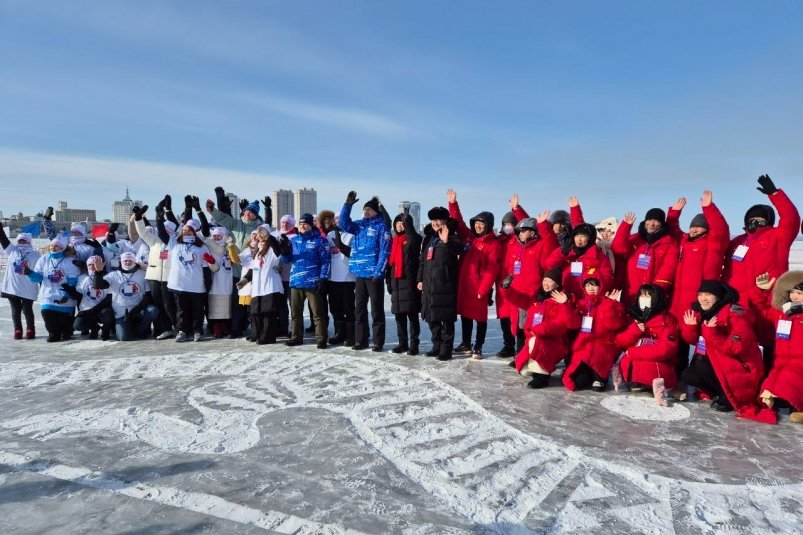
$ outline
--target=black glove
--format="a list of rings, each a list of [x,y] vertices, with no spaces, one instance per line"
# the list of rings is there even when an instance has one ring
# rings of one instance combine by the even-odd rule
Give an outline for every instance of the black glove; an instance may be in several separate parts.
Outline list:
[[[317,294],[322,294],[326,292],[327,286],[327,280],[325,279],[320,279],[317,285],[316,290]]]
[[[282,235],[280,243],[280,248],[282,255],[288,255],[292,254],[292,246],[290,241],[286,235]]]
[[[48,221],[51,220],[54,213],[54,210],[52,206],[48,206],[46,210],[43,215],[43,219]]]
[[[244,211],[248,205],[249,203],[248,199],[247,199],[244,198],[239,201],[239,206],[241,211]]]
[[[346,205],[353,206],[356,202],[360,201],[358,200],[356,191],[350,191],[347,195],[347,196],[345,203]]]
[[[194,209],[198,212],[200,213],[202,211],[201,208],[200,201],[199,197],[195,196],[191,196],[191,204]]]
[[[69,297],[65,295],[60,298],[54,301],[55,304],[64,304],[68,302],[69,301]]]
[[[157,205],[155,209],[156,216],[157,220],[164,220],[164,208],[162,203],[159,204],[161,205]]]
[[[118,231],[120,224],[118,223],[112,223],[109,228],[106,237],[106,241],[109,243],[116,243],[116,234],[114,234]]]
[[[767,175],[761,175],[758,180],[760,187],[755,188],[759,191],[768,196],[773,194],[777,192],[778,188],[774,184],[771,178]]]
[[[165,210],[168,211],[172,211],[172,197],[168,194],[166,194],[163,200],[163,205]]]
[[[34,273],[27,264],[24,264],[23,267],[23,271],[24,275],[28,276]]]
[[[66,283],[61,284],[61,288],[67,295],[76,300],[81,298],[81,293],[77,292],[76,287]]]
[[[148,205],[144,205],[141,207],[133,206],[132,211],[135,216],[135,220],[140,221],[138,220],[142,220],[144,214],[147,210],[148,209]]]
[[[267,208],[270,208],[272,205],[272,200],[270,196],[265,196],[263,200],[262,201],[263,205]]]
[[[185,203],[185,209],[184,211],[189,214],[192,210],[193,206],[193,200],[192,196],[188,195],[185,195],[184,199]]]
[[[506,276],[501,285],[502,288],[506,289],[510,287],[512,283],[514,276],[515,275],[511,274],[507,276]]]

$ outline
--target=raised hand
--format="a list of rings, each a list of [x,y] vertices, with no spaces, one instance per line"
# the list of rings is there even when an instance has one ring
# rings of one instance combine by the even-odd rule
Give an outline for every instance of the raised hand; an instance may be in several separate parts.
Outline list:
[[[346,199],[345,204],[352,206],[357,203],[359,199],[357,196],[357,192],[352,190],[348,192]]]
[[[706,207],[711,205],[713,201],[713,196],[712,191],[708,190],[705,190],[702,195],[701,199],[700,200],[701,207]]]
[[[196,211],[197,212],[201,212],[201,207],[199,197],[195,196],[191,196],[191,202],[192,206]]]
[[[636,322],[637,327],[641,330],[640,331],[644,332],[646,328],[645,324],[642,322]]]
[[[214,210],[215,206],[215,204],[211,199],[207,199],[205,207],[206,207],[207,212],[211,212],[210,213]]]
[[[541,223],[547,221],[551,212],[548,210],[546,210],[537,215],[536,220],[537,223]]]
[[[705,322],[704,321],[704,325],[710,328],[715,328],[718,324],[717,316],[714,316],[709,320]]]
[[[556,290],[555,290],[551,292],[551,298],[555,301],[560,304],[565,304],[568,300],[568,296],[563,292]]]
[[[697,317],[694,313],[694,312],[690,310],[686,310],[684,313],[683,318],[684,324],[692,326],[697,325],[698,322]]]
[[[244,211],[245,210],[249,203],[248,199],[242,198],[239,202],[240,211]]]
[[[685,197],[680,197],[675,203],[672,207],[673,210],[680,211],[684,208],[687,203],[687,201]]]
[[[631,225],[635,223],[636,217],[636,216],[635,212],[630,211],[625,214],[623,221]]]
[[[518,193],[514,193],[510,199],[509,199],[508,203],[510,207],[511,211],[515,211],[518,208],[519,204],[519,197]]]
[[[438,231],[439,236],[442,242],[445,243],[448,241],[449,233],[449,229],[444,224]]]
[[[761,187],[757,187],[757,190],[767,195],[771,195],[777,192],[778,190],[771,178],[767,174],[759,176],[758,181]]]
[[[610,299],[617,301],[620,301],[622,292],[620,289],[616,289],[618,290],[612,290],[606,293],[605,296]]]
[[[568,200],[568,206],[571,208],[579,206],[579,199],[575,196],[570,196]]]
[[[163,205],[166,211],[172,211],[172,199],[171,195],[167,194],[166,194],[163,200]]]
[[[447,199],[449,203],[455,203],[457,200],[457,195],[456,191],[451,188],[450,188],[448,189],[447,190]]]
[[[770,290],[773,286],[777,278],[770,278],[769,273],[765,272],[757,277],[755,282],[757,287],[764,291]]]
[[[270,196],[265,196],[262,201],[262,204],[265,206],[263,207],[270,208],[272,205],[272,200]]]
[[[43,215],[43,219],[48,221],[51,220],[54,213],[54,210],[52,206],[48,206],[45,211]]]
[[[211,253],[207,252],[203,253],[202,258],[206,263],[212,265],[216,264],[216,261],[214,257]]]
[[[102,272],[105,268],[105,261],[103,257],[99,255],[94,255],[87,260],[87,266],[89,271],[90,266],[94,265],[94,271],[98,272]]]

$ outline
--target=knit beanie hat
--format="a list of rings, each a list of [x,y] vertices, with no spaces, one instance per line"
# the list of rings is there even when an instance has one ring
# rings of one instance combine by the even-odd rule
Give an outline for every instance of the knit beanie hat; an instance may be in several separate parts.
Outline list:
[[[709,230],[708,224],[704,214],[698,212],[691,221],[690,228],[696,227],[703,228]]]
[[[562,283],[562,270],[558,268],[553,268],[553,269],[546,271],[543,278],[548,278],[554,281],[560,286]]]
[[[663,209],[657,208],[652,208],[647,211],[645,216],[644,221],[653,220],[658,220],[661,224],[665,224],[666,220],[666,215]]]
[[[502,221],[502,225],[510,224],[515,226],[518,222],[518,221],[516,217],[513,213],[514,212],[508,212],[503,216]]]
[[[379,212],[379,199],[375,196],[374,196],[364,204],[363,208],[370,208],[374,210],[375,212]]]
[[[244,211],[248,211],[253,213],[253,214],[258,216],[259,214],[259,201],[255,200],[255,201],[250,202],[246,207]]]
[[[313,215],[309,213],[305,213],[299,218],[298,223],[305,223],[311,226],[314,224],[314,219]]]

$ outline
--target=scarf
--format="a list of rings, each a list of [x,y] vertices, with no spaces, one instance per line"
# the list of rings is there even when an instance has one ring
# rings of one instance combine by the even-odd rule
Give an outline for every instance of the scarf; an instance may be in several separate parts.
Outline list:
[[[408,238],[406,234],[394,236],[392,243],[389,264],[394,267],[394,277],[398,279],[403,277],[403,247],[406,243]]]

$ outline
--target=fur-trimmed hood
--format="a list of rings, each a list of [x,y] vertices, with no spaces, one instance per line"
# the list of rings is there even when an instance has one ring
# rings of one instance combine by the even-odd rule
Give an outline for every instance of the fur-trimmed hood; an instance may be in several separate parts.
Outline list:
[[[792,289],[799,284],[803,283],[803,271],[798,270],[796,271],[789,271],[783,274],[777,281],[773,290],[772,306],[780,311],[783,305],[789,301],[789,294]]]

